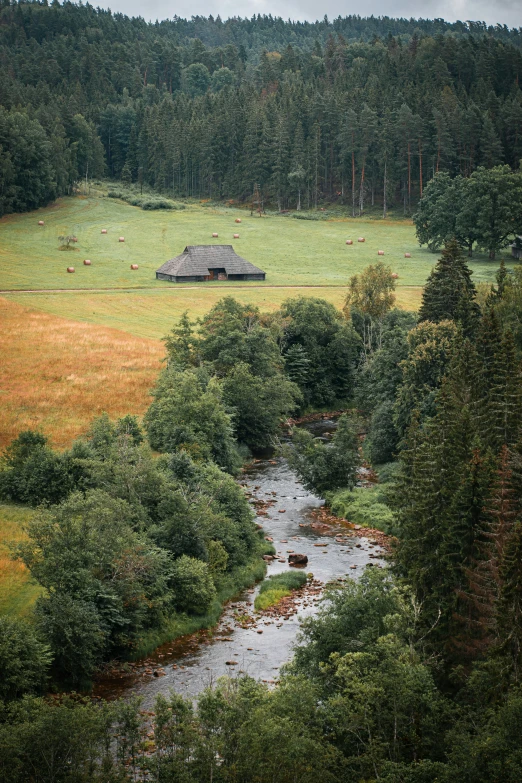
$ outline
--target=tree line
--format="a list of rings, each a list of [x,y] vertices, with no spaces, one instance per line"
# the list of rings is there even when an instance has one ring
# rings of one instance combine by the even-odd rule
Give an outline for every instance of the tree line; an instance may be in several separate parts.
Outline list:
[[[2,212],[32,208],[70,190],[77,181],[106,175],[182,197],[225,198],[251,201],[256,184],[264,201],[279,209],[317,206],[318,202],[340,200],[353,215],[377,204],[385,216],[390,206],[410,214],[435,172],[468,177],[476,168],[505,164],[516,170],[522,157],[522,97],[519,85],[522,60],[519,32],[480,26],[419,22],[354,18],[302,26],[262,17],[249,20],[182,20],[153,24],[85,6],[19,2],[5,4],[1,10],[0,59],[5,76],[0,87],[0,159]]]

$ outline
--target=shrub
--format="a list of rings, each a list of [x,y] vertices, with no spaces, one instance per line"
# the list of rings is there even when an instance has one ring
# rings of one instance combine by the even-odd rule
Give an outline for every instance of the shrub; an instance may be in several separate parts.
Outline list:
[[[185,209],[185,205],[155,194],[149,194],[143,195],[124,190],[110,190],[107,194],[109,198],[113,198],[122,200],[133,206],[139,207],[144,210],[166,209],[167,210],[181,210]]]
[[[23,621],[6,617],[0,617],[0,700],[8,702],[30,693],[37,693],[43,690],[47,679],[47,674],[51,660],[49,648],[40,638],[29,624]]]
[[[288,571],[282,573],[273,575],[271,576],[263,582],[260,588],[260,593],[280,588],[284,588],[290,591],[301,587],[307,582],[307,574],[302,571]]]
[[[366,527],[373,527],[391,535],[395,530],[395,515],[387,505],[383,502],[383,498],[378,488],[371,488],[357,487],[352,490],[342,490],[329,497],[332,512],[337,516],[342,517],[353,523]]]
[[[88,683],[102,659],[105,642],[105,635],[98,612],[92,603],[81,600],[75,600],[68,595],[53,593],[47,598],[39,599],[36,609],[39,627],[50,645],[54,656],[54,664],[60,675],[72,684],[81,686]]]
[[[195,614],[204,614],[216,596],[216,590],[207,563],[184,555],[175,562],[172,579],[175,593],[175,602],[178,610]]]
[[[275,605],[283,598],[291,594],[291,592],[303,586],[307,580],[307,575],[301,571],[289,571],[271,576],[262,583],[259,594],[255,599],[254,606],[257,611],[262,611],[271,606]]]

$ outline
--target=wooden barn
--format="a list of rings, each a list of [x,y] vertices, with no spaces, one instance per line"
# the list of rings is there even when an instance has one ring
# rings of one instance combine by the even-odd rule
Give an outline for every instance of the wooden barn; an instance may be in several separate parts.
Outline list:
[[[156,272],[156,279],[174,282],[193,282],[235,280],[265,280],[266,273],[235,253],[232,245],[201,245],[199,246],[186,246],[182,254],[166,262]]]

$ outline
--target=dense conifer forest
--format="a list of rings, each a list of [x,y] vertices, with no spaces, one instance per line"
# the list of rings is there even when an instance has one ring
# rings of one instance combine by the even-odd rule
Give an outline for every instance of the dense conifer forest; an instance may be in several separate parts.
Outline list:
[[[392,205],[409,215],[436,171],[467,177],[479,166],[489,168],[503,163],[516,170],[522,157],[522,31],[474,23],[351,17],[313,23],[289,23],[276,18],[170,20],[155,24],[72,3],[2,1],[0,12],[0,213],[35,208],[72,189],[78,181],[106,176],[184,197],[250,200],[257,184],[261,201],[278,209],[317,206],[321,201],[339,201],[354,215],[376,205],[385,213]]]

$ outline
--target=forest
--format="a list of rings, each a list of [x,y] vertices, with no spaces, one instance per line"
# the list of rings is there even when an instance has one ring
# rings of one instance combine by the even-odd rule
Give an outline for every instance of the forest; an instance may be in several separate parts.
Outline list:
[[[194,198],[319,219],[318,208],[334,207],[349,226],[352,216],[393,217],[414,223],[418,241],[436,253],[417,313],[398,308],[398,273],[380,257],[345,281],[342,309],[319,296],[281,295],[269,312],[229,294],[198,315],[173,316],[163,341],[161,369],[138,415],[97,416],[60,450],[39,427],[21,428],[0,457],[0,504],[24,517],[19,536],[9,544],[8,559],[27,575],[34,599],[25,612],[0,612],[0,783],[507,783],[521,783],[522,763],[522,266],[495,259],[522,230],[522,31],[486,24],[351,16],[305,24],[271,17],[173,19],[154,23],[71,2],[0,0],[0,216],[39,208],[108,179],[115,199],[149,197],[157,208]],[[202,687],[195,697],[159,687],[152,705],[135,696],[104,698],[94,689],[104,673],[125,670],[167,642],[209,633],[244,591],[251,590],[261,610],[313,581],[315,574],[293,569],[264,578],[277,550],[245,480],[248,469],[266,453],[274,470],[293,472],[296,490],[314,494],[318,512],[333,516],[360,541],[369,528],[380,530],[388,550],[317,589],[323,594],[301,623],[293,653],[270,682],[238,669]],[[477,251],[486,253],[487,274],[475,285],[469,259]],[[332,431],[318,436],[309,421],[328,414],[336,421]]]
[[[281,210],[307,208],[334,202],[344,205],[347,214],[358,215],[377,207],[386,217],[388,209],[411,216],[427,184],[436,173],[467,177],[481,166],[487,169],[503,164],[517,171],[522,154],[521,31],[475,23],[348,17],[309,24],[258,16],[250,20],[213,18],[173,19],[154,24],[84,5],[2,0],[0,11],[0,214],[33,209],[73,190],[77,184],[104,176],[178,197],[236,200]]]
[[[7,781],[282,781],[445,783],[458,777],[470,783],[515,783],[521,777],[522,553],[521,328],[522,274],[500,265],[494,285],[475,287],[461,246],[449,240],[426,283],[418,315],[395,309],[395,278],[382,261],[352,277],[342,313],[321,299],[295,297],[269,315],[226,296],[196,325],[185,315],[165,339],[166,361],[142,425],[133,417],[95,419],[88,433],[63,452],[53,451],[39,431],[25,431],[5,450],[0,475],[1,500],[36,507],[24,540],[12,549],[42,588],[32,621],[2,617],[0,641],[2,717],[0,721],[0,779]],[[286,457],[304,484],[350,520],[365,490],[355,485],[361,464],[371,465],[380,480],[368,496],[369,514],[395,541],[385,568],[367,568],[358,579],[330,586],[320,612],[304,621],[295,654],[273,689],[246,675],[221,680],[193,701],[173,692],[159,695],[152,712],[141,709],[139,698],[105,703],[88,699],[88,684],[104,660],[132,656],[146,637],[168,627],[173,618],[200,619],[237,587],[263,575],[260,556],[271,549],[253,523],[253,515],[235,476],[257,448],[277,443],[281,424],[290,414],[344,404],[346,409],[328,443],[295,426]]]

